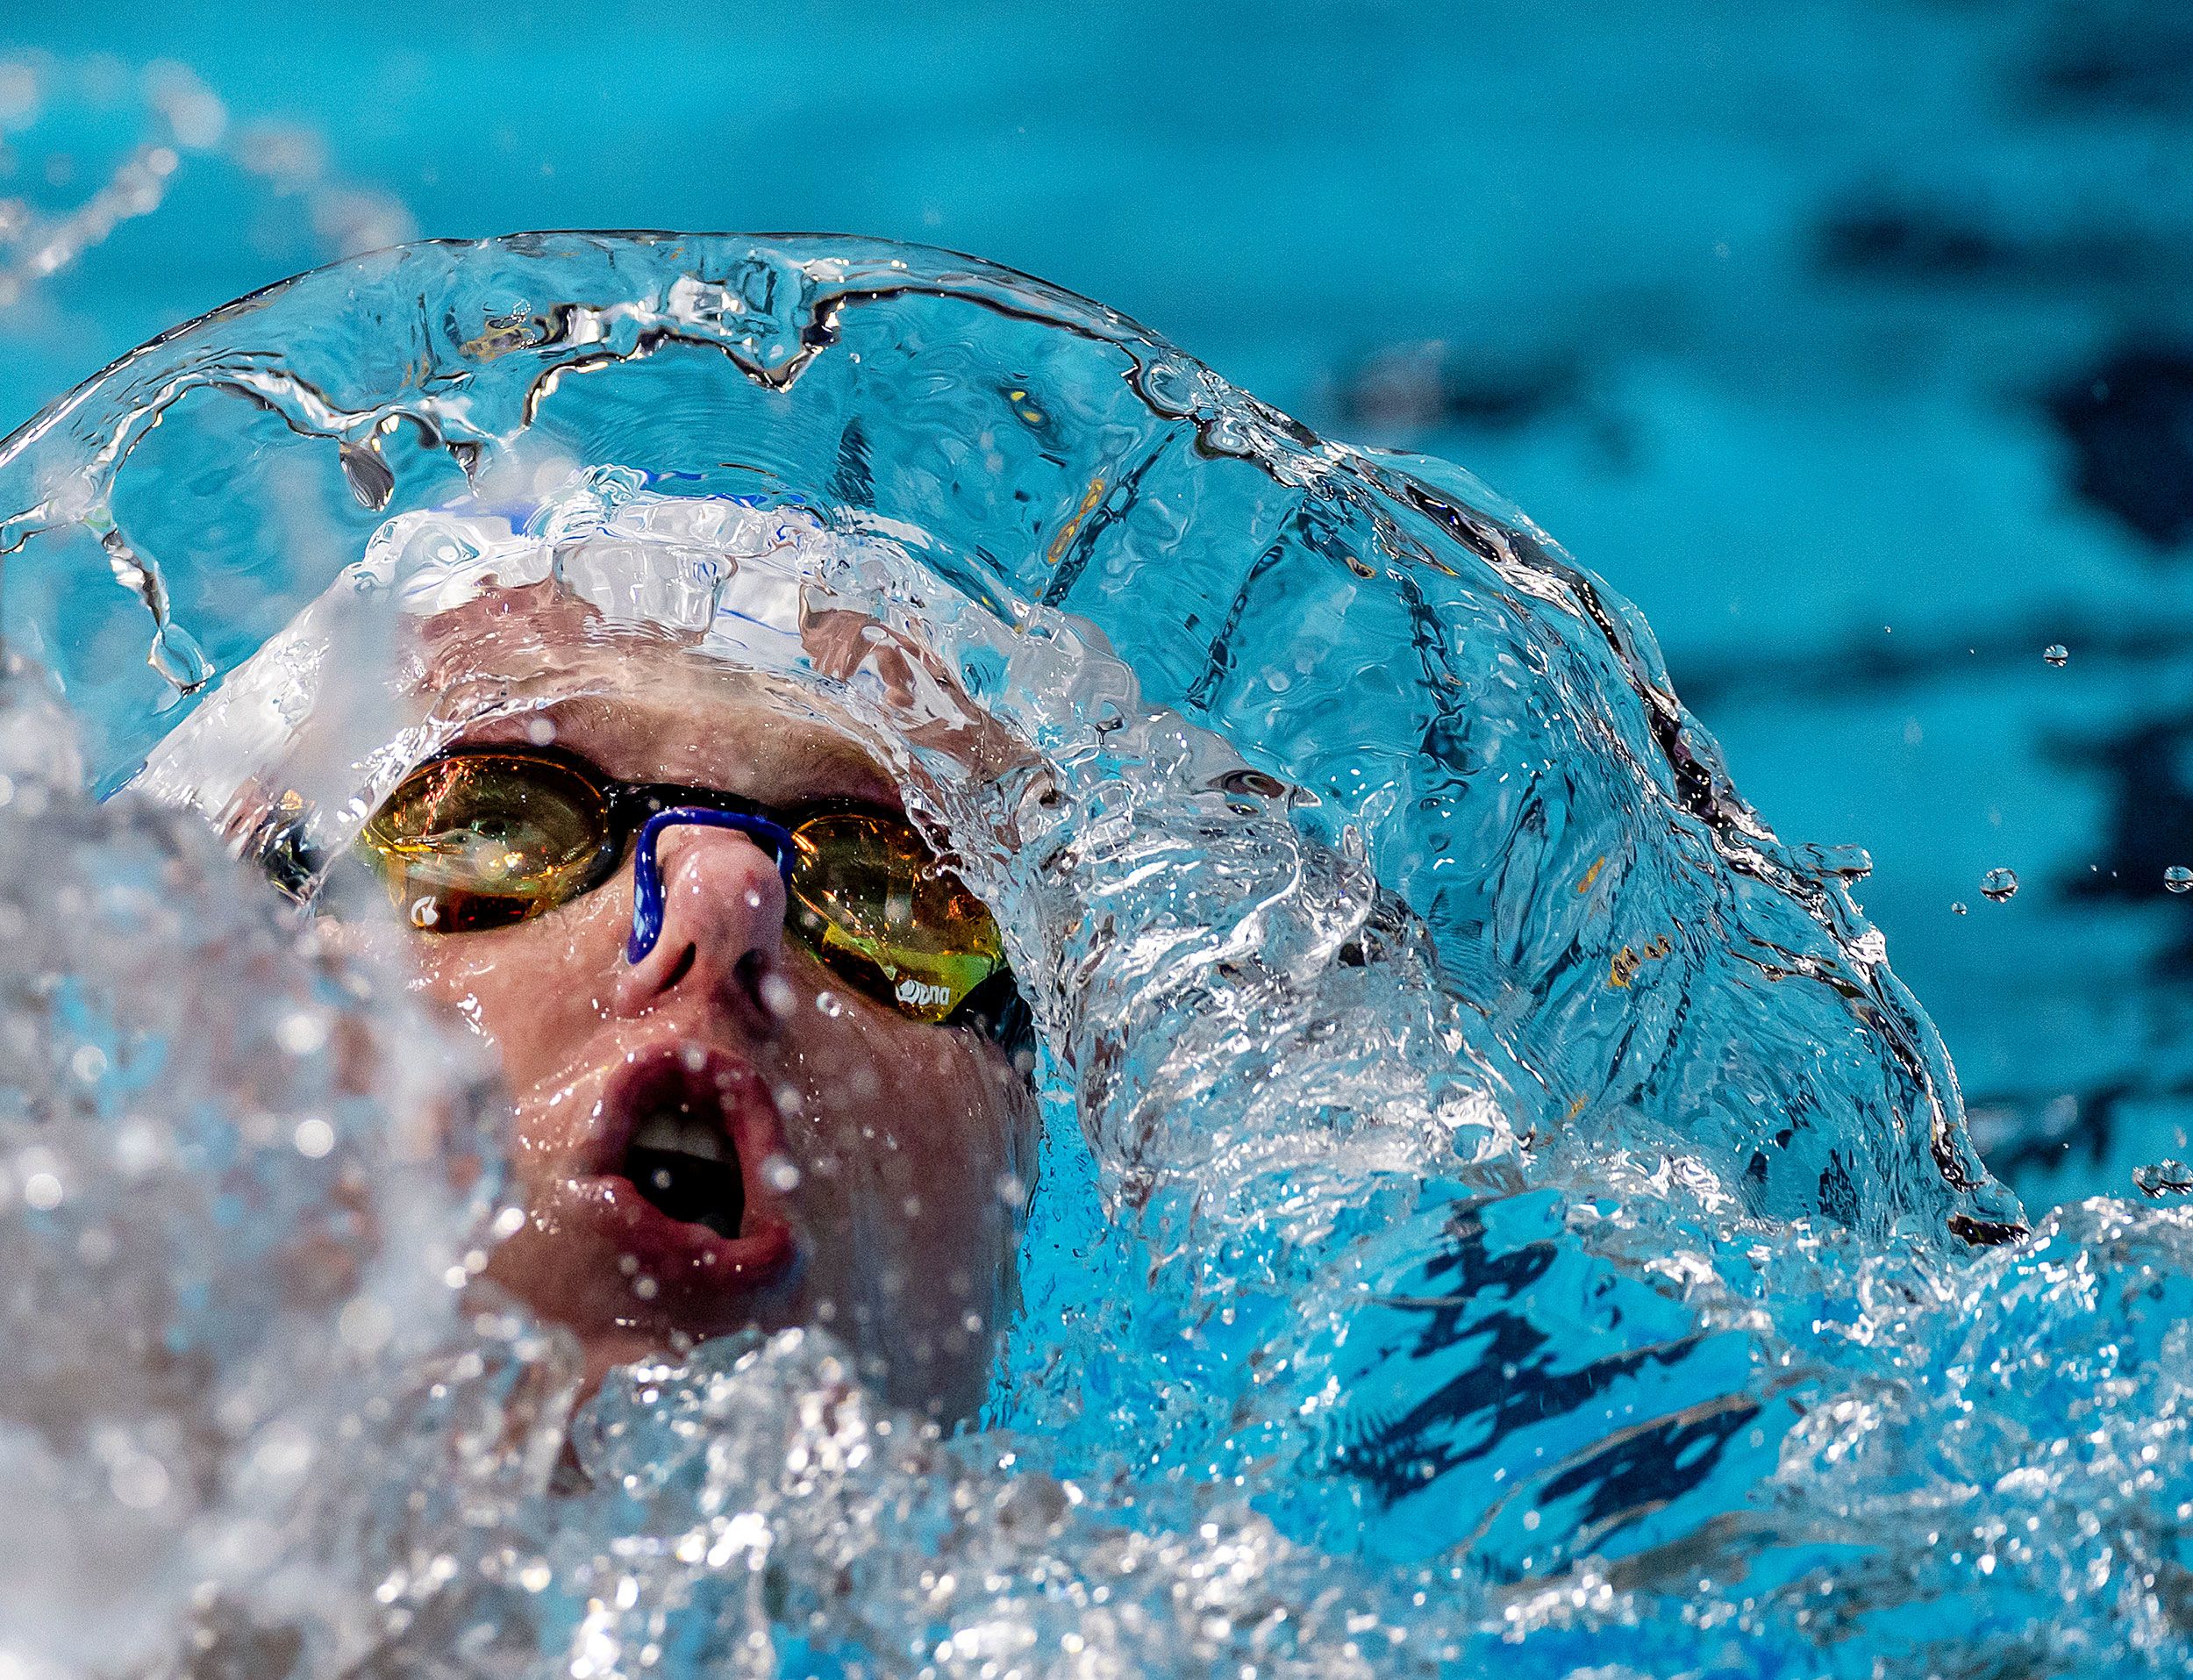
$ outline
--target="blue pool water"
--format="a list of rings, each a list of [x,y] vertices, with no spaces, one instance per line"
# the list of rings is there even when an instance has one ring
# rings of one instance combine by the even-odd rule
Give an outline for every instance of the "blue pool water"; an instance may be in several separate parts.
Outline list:
[[[1331,443],[1102,305],[948,253],[845,239],[551,235],[405,249],[332,267],[144,349],[13,439],[0,466],[10,583],[0,630],[61,686],[73,722],[22,675],[5,718],[8,961],[11,1312],[34,1334],[0,1413],[28,1544],[4,1578],[31,1672],[140,1665],[186,1637],[222,1663],[532,1673],[1621,1673],[2181,1672],[2188,1655],[2184,1424],[2193,1237],[2185,1207],[2099,1199],[2032,1219],[1974,1151],[1941,1041],[1849,895],[1857,858],[1776,838],[1673,693],[1644,619],[1511,507],[1452,465]],[[891,738],[1000,926],[1041,1030],[1046,1115],[1002,1361],[982,1426],[946,1438],[867,1394],[826,1331],[711,1342],[685,1364],[618,1373],[575,1413],[570,1346],[468,1284],[501,1219],[480,1069],[366,971],[326,970],[198,825],[115,785],[185,718],[304,668],[250,656],[333,583],[354,623],[433,598],[453,568],[531,554],[645,620],[658,600],[708,604],[744,561],[689,516],[712,499],[813,525],[806,583],[919,646],[1041,759],[989,777],[924,744],[925,695],[786,666]],[[131,1560],[125,1615],[73,1612],[97,1585],[40,1562],[96,1548]],[[370,695],[369,657],[328,664]]]

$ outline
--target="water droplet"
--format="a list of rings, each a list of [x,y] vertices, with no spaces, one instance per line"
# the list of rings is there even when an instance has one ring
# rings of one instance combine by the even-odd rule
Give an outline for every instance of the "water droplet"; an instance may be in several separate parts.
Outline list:
[[[814,1000],[814,1006],[818,1012],[830,1019],[839,1019],[845,1013],[846,1004],[833,991],[825,989],[818,992]]]
[[[2014,871],[2005,867],[1989,869],[1982,877],[1981,890],[1983,896],[1992,902],[1998,903],[2005,902],[2016,894],[2018,889],[2018,880]]]
[[[409,919],[413,926],[422,929],[433,927],[439,920],[439,911],[431,896],[423,895],[413,901],[409,911]]]
[[[2163,882],[2167,890],[2175,894],[2181,894],[2193,890],[2193,869],[2183,865],[2174,865],[2166,869],[2163,874]]]
[[[1285,791],[1285,784],[1268,774],[1254,769],[1239,769],[1229,772],[1218,778],[1218,785],[1222,791],[1234,795],[1247,795],[1267,799],[1280,797]]]
[[[1862,880],[1872,873],[1875,866],[1871,854],[1865,847],[1853,844],[1829,846],[1805,844],[1797,847],[1800,856],[1821,875],[1851,881]]]
[[[788,1193],[797,1188],[801,1181],[801,1174],[796,1164],[782,1154],[773,1154],[763,1162],[761,1174],[764,1183],[771,1189],[781,1193]]]
[[[168,1473],[159,1461],[147,1455],[129,1450],[110,1470],[110,1487],[118,1502],[133,1510],[142,1511],[154,1509],[167,1498],[172,1483]]]
[[[1951,911],[1954,915],[1963,916],[1968,913],[1967,904],[1962,901],[1952,901]]]
[[[282,1049],[291,1055],[303,1056],[315,1054],[325,1045],[328,1036],[328,1023],[317,1013],[298,1009],[284,1016],[276,1024],[275,1036]]]
[[[338,1317],[337,1331],[346,1344],[368,1354],[376,1352],[388,1342],[395,1329],[394,1314],[383,1303],[361,1296],[346,1305]]]
[[[556,728],[554,721],[545,717],[535,717],[527,722],[525,731],[528,740],[536,746],[548,746],[556,740]]]
[[[2136,1187],[2145,1195],[2158,1199],[2167,1196],[2193,1193],[2193,1168],[2174,1158],[2135,1168],[2132,1176]]]
[[[2069,655],[2068,648],[2062,644],[2052,644],[2044,649],[2042,657],[2050,666],[2061,668],[2067,663]]]
[[[216,668],[189,633],[171,623],[162,624],[154,632],[147,662],[175,690],[173,699],[196,693],[216,676]]]
[[[388,463],[374,446],[345,441],[339,444],[338,452],[341,471],[354,498],[362,508],[377,513],[386,509],[395,487],[395,475]]]
[[[763,976],[759,983],[758,992],[764,1007],[774,1016],[781,1019],[790,1016],[796,1004],[796,996],[790,983],[781,975],[772,971]]]
[[[298,1122],[294,1133],[294,1145],[299,1154],[309,1159],[323,1159],[332,1150],[336,1139],[334,1129],[325,1119],[309,1117]]]

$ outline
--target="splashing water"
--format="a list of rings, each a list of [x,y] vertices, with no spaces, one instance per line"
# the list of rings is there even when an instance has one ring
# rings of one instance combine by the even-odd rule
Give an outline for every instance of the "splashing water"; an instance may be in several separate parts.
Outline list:
[[[6,1654],[34,1673],[154,1667],[506,1673],[1620,1673],[2182,1672],[2193,1611],[2185,1443],[2193,1213],[2102,1200],[2026,1223],[1973,1155],[1940,1046],[1848,896],[1863,857],[1783,845],[1743,802],[1667,684],[1643,622],[1528,523],[1453,467],[1328,443],[1104,309],[971,259],[853,240],[542,235],[401,249],[300,278],[146,347],[51,409],[0,450],[1,630],[71,704],[66,727],[25,676],[6,713],[10,1039],[0,1139],[11,1331],[43,1353],[0,1385],[0,1436],[34,1558],[130,1554],[125,1615],[7,1618]],[[151,791],[222,805],[214,759],[275,751],[339,679],[373,690],[382,625],[479,573],[552,576],[611,616],[681,629],[827,693],[894,741],[912,804],[996,911],[1042,1031],[1047,1116],[985,1426],[948,1437],[875,1399],[828,1332],[736,1337],[613,1376],[570,1424],[571,1350],[468,1281],[500,1226],[463,1053],[390,1056],[390,1043],[441,1043],[396,988],[338,966]],[[937,691],[814,671],[739,592],[762,583],[875,620],[1032,750],[992,776],[925,746]],[[427,740],[369,752],[344,736],[321,804],[351,823]]]
[[[229,176],[254,212],[249,225],[227,234],[266,257],[346,254],[405,238],[416,229],[407,209],[386,192],[345,178],[331,168],[325,139],[309,129],[235,110],[189,68],[169,60],[132,66],[104,54],[65,60],[40,52],[0,52],[0,318],[37,305],[44,290],[130,222],[160,214],[176,186],[204,169]]]

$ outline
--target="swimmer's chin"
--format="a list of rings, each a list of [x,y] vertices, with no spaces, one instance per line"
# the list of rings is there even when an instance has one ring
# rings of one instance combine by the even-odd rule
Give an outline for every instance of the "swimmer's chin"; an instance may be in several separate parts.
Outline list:
[[[652,1277],[653,1290],[639,1285],[642,1274],[625,1272],[613,1244],[571,1242],[568,1233],[545,1238],[538,1214],[525,1229],[499,1244],[491,1255],[486,1276],[546,1320],[570,1332],[581,1346],[589,1390],[611,1369],[643,1359],[679,1359],[703,1342],[748,1330],[767,1333],[806,1322],[811,1316],[802,1282],[798,1239],[788,1226],[739,1240],[746,1258],[720,1280],[712,1266],[677,1287]]]

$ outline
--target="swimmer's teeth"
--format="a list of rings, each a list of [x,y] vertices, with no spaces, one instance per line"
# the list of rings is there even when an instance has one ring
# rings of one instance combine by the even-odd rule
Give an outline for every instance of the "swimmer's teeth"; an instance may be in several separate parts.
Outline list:
[[[623,1170],[646,1199],[676,1219],[701,1224],[727,1239],[739,1236],[746,1210],[742,1168],[735,1145],[719,1124],[682,1109],[653,1112],[635,1129],[628,1146]]]
[[[689,1155],[710,1162],[723,1162],[731,1158],[721,1127],[695,1115],[666,1112],[652,1114],[633,1133],[630,1147]]]

